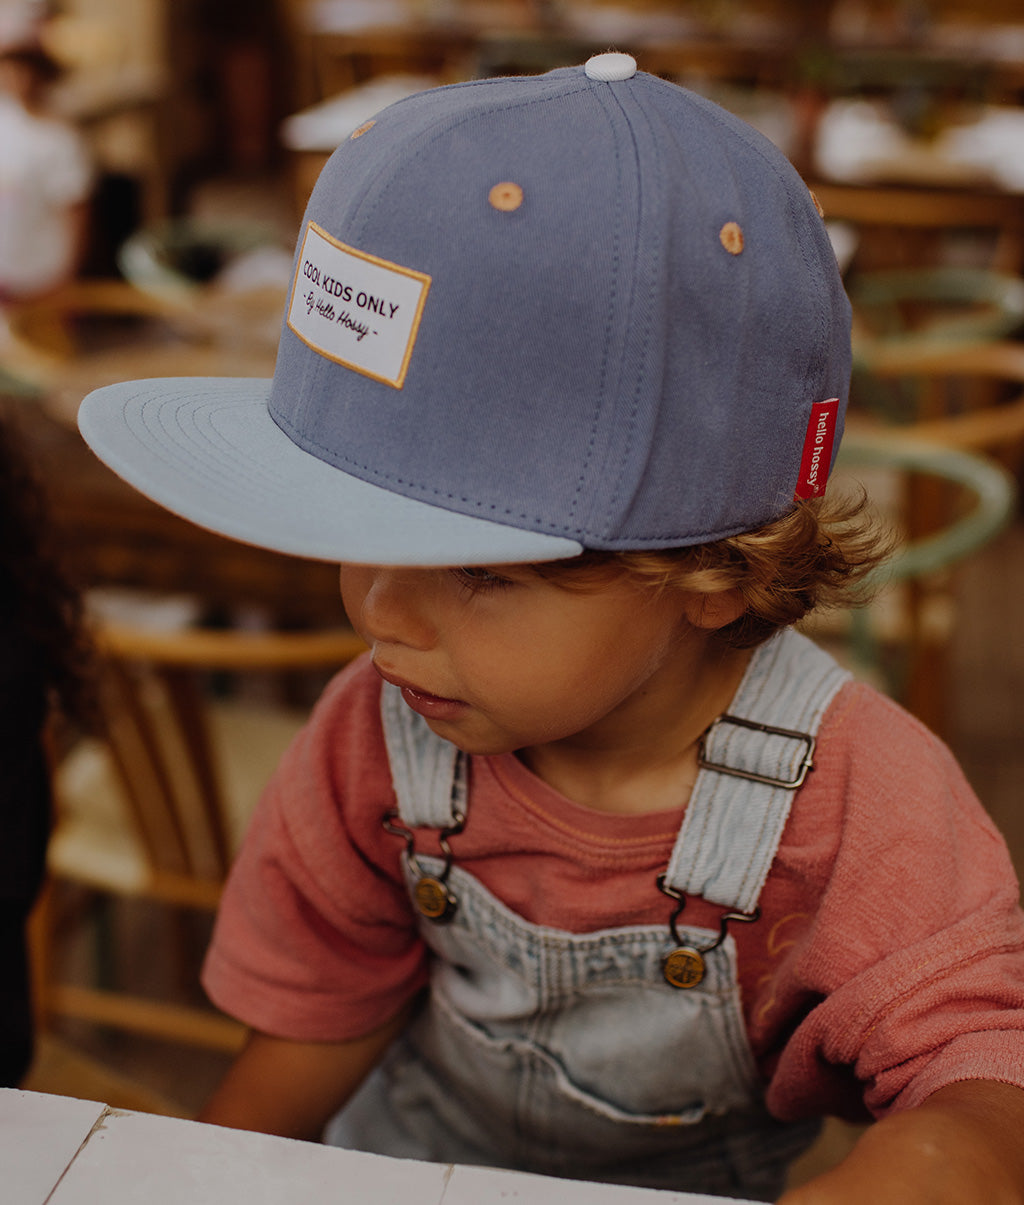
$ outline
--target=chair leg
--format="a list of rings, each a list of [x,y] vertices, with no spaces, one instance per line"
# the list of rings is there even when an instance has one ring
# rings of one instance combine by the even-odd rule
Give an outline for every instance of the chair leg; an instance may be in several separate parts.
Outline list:
[[[52,1026],[52,1000],[51,989],[53,969],[53,936],[55,921],[54,885],[48,876],[44,881],[28,921],[26,932],[34,1025],[37,1033],[47,1032]]]
[[[52,1030],[54,1020],[61,1013],[57,1004],[61,990],[57,967],[58,930],[61,926],[62,907],[57,884],[48,875],[41,888],[27,924],[26,934],[35,1031],[42,1033]],[[90,892],[88,897],[76,907],[76,919],[84,918],[90,925],[92,972],[98,985],[103,989],[114,986],[116,974],[114,950],[112,903],[108,898]]]
[[[939,644],[923,642],[910,650],[904,706],[933,732],[944,739],[949,740],[947,705],[949,687],[947,650]]]
[[[92,934],[95,983],[102,988],[109,989],[115,986],[117,979],[115,926],[116,922],[116,909],[115,902],[110,896],[98,895],[92,902]]]
[[[54,883],[48,879],[43,886],[28,923],[27,933],[34,1022],[37,1035],[53,1031],[55,1018],[63,1016],[181,1044],[236,1054],[244,1043],[246,1030],[241,1024],[212,1010],[163,1000],[153,1000],[96,987],[57,982],[55,971],[55,937],[59,908]],[[106,916],[100,913],[100,929],[110,918],[108,910]]]

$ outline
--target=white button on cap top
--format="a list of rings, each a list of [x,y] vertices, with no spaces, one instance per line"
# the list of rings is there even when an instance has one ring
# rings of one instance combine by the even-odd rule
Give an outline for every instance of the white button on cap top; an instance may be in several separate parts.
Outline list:
[[[632,78],[637,70],[636,60],[629,54],[618,52],[610,52],[593,56],[585,63],[585,72],[588,78],[592,80],[605,82],[622,81]]]

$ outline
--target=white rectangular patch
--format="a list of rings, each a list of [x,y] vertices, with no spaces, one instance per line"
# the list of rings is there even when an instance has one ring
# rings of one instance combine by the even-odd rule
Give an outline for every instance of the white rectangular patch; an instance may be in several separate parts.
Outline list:
[[[358,372],[398,388],[402,388],[431,280],[430,276],[365,253],[341,243],[313,222],[307,223],[286,320],[293,332],[315,351]]]

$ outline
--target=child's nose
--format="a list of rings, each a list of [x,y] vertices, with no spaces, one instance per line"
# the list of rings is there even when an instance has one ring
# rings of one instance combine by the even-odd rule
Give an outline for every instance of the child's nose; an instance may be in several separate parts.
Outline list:
[[[365,639],[371,642],[400,644],[419,649],[430,648],[436,639],[435,627],[429,616],[429,575],[422,570],[379,567],[365,569],[365,581],[358,618],[351,617]]]

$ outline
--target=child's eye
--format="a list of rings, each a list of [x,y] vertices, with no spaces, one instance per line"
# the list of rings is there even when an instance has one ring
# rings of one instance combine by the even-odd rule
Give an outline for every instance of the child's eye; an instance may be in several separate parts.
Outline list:
[[[507,587],[513,584],[509,580],[484,567],[477,566],[455,567],[450,572],[463,585],[475,591],[492,590]]]

